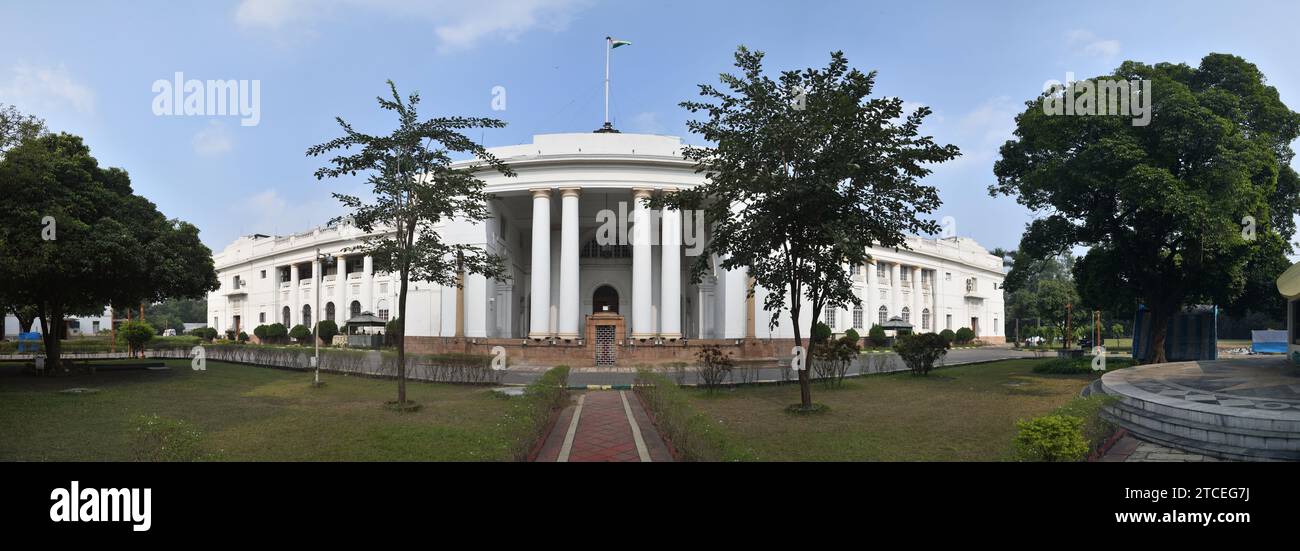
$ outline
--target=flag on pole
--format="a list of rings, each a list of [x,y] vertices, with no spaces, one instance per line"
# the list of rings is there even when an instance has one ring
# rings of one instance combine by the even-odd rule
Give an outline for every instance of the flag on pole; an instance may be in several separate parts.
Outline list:
[[[617,48],[621,46],[631,45],[632,43],[630,41],[615,39],[611,39],[610,45],[611,49]]]

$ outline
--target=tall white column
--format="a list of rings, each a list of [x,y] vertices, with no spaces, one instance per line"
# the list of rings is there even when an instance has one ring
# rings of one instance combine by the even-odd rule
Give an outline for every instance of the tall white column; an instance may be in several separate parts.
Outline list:
[[[930,280],[931,306],[931,331],[937,333],[941,331],[939,324],[940,311],[939,304],[939,286],[938,282],[939,276],[939,270],[931,270]]]
[[[650,212],[643,202],[651,196],[651,189],[633,189],[633,225],[631,238],[633,255],[632,308],[632,339],[649,339],[654,337],[656,332],[653,326],[652,305],[652,275],[651,220]]]
[[[867,281],[865,295],[863,302],[864,308],[864,328],[869,330],[873,324],[878,323],[878,314],[879,302],[877,286],[877,277],[876,275],[877,265],[874,259],[865,265],[867,272],[866,279]]]
[[[919,333],[922,331],[921,322],[922,322],[921,307],[922,303],[920,281],[920,277],[921,271],[920,267],[914,266],[908,268],[911,270],[910,279],[912,295],[911,296],[911,322],[914,327],[914,332]]]
[[[542,339],[550,336],[550,296],[551,292],[550,277],[550,193],[550,188],[532,189],[533,208],[531,262],[531,286],[530,323],[529,338]]]
[[[361,301],[363,313],[368,311],[377,315],[373,293],[373,281],[374,277],[373,264],[373,258],[368,255],[363,258],[363,272],[361,282]]]
[[[299,287],[299,270],[297,264],[291,264],[290,269],[290,287],[289,291],[291,308],[288,329],[300,323],[301,315],[301,291]]]
[[[890,263],[890,271],[891,299],[889,309],[889,317],[891,318],[896,316],[901,317],[901,309],[902,305],[901,296],[901,266],[897,263]]]
[[[662,234],[661,243],[661,279],[660,334],[663,339],[674,340],[681,338],[681,238],[681,212],[675,209],[664,208],[662,212],[661,221]]]
[[[345,272],[346,268],[346,257],[340,254],[335,254],[335,284],[333,301],[335,308],[335,321],[339,327],[339,331],[342,332],[344,323],[347,321],[349,314],[348,308],[350,303],[347,299],[347,292],[349,285]]]
[[[312,267],[312,292],[311,319],[308,328],[314,331],[315,326],[322,320],[322,302],[321,298],[323,282],[323,276],[322,269],[323,265],[319,259],[313,260]]]
[[[579,208],[579,188],[561,188],[562,196],[562,216],[560,258],[559,306],[557,336],[562,339],[570,340],[579,338],[579,313],[580,299],[579,275],[580,271],[579,248],[580,221]]]

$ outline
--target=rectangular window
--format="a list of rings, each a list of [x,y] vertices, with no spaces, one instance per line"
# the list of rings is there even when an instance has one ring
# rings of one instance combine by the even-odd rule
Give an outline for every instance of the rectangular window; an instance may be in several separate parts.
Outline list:
[[[267,275],[267,271],[265,270],[261,270],[260,273],[260,278],[262,279],[266,279]]]
[[[953,315],[950,314],[946,315],[946,329],[952,330],[952,316]]]
[[[951,281],[952,277],[952,276],[951,272],[945,272],[945,281]]]
[[[261,312],[260,314],[259,312],[259,323],[265,323],[266,319],[266,315],[265,312]]]
[[[836,329],[835,319],[837,316],[837,308],[833,307],[828,308],[824,316],[824,323],[832,330]]]

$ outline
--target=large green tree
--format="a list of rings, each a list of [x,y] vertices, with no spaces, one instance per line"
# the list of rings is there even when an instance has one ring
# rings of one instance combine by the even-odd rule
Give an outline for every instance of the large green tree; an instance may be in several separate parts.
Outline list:
[[[924,107],[905,115],[901,98],[870,98],[876,75],[852,69],[842,52],[834,52],[827,67],[785,71],[775,80],[763,72],[763,53],[740,47],[734,55],[739,75],[721,74],[721,88],[706,83],[698,87],[703,100],[681,103],[690,113],[704,113],[704,119],[688,121],[688,128],[715,146],[686,148],[684,156],[707,176],[703,185],[652,200],[652,206],[670,205],[680,209],[703,209],[711,229],[708,241],[691,272],[697,281],[710,267],[712,257],[726,270],[746,269],[757,285],[769,290],[763,308],[774,313],[788,311],[797,345],[805,346],[800,315],[811,309],[808,336],[825,308],[859,303],[846,266],[865,264],[868,247],[906,247],[905,234],[938,231],[936,222],[920,218],[941,204],[936,190],[919,182],[930,170],[926,165],[950,160],[960,154],[954,145],[937,145],[931,137],[920,135],[920,126],[930,110]],[[813,408],[808,368],[799,372],[802,409]],[[808,344],[805,357],[813,358],[813,344]],[[779,315],[773,315],[771,325],[778,325]]]
[[[373,256],[375,270],[398,274],[399,288],[397,322],[398,405],[406,405],[404,328],[408,286],[411,280],[432,282],[443,286],[460,287],[466,272],[501,280],[508,278],[500,257],[474,245],[445,243],[434,225],[455,218],[481,222],[489,217],[483,181],[476,176],[477,170],[495,170],[512,177],[515,173],[480,145],[461,133],[467,129],[504,127],[506,123],[492,118],[438,117],[420,121],[417,109],[420,98],[416,92],[403,99],[392,80],[387,81],[392,96],[376,98],[381,109],[397,114],[398,127],[386,135],[372,135],[359,132],[341,118],[336,119],[345,135],[307,149],[308,157],[340,152],[314,174],[319,179],[365,174],[373,196],[369,203],[356,196],[333,193],[351,212],[352,223],[371,236],[350,250]],[[470,154],[480,162],[457,168],[452,167],[452,154]]]
[[[998,182],[988,188],[991,195],[1009,195],[1041,216],[1028,225],[1021,243],[1021,253],[1043,258],[1081,245],[1089,249],[1073,269],[1082,300],[1102,308],[1122,310],[1139,301],[1151,310],[1153,330],[1150,362],[1163,362],[1167,321],[1191,300],[1225,304],[1240,296],[1257,250],[1288,242],[1294,230],[1292,218],[1300,197],[1295,171],[1289,166],[1293,153],[1289,145],[1300,133],[1300,115],[1287,108],[1256,66],[1234,55],[1210,54],[1197,67],[1168,63],[1149,65],[1128,61],[1103,79],[1151,81],[1149,125],[1135,125],[1129,116],[1055,116],[1044,113],[1043,102],[1058,98],[1050,91],[1027,103],[1027,109],[1017,117],[1016,137],[1004,144],[994,170]],[[1069,102],[1076,90],[1064,91]]]
[[[8,151],[0,165],[0,238],[0,281],[4,281],[4,301],[37,310],[41,320],[47,360],[57,365],[60,358],[59,334],[65,314],[99,314],[106,303],[135,304],[175,297],[200,297],[218,285],[209,248],[202,244],[194,225],[164,217],[151,202],[133,193],[127,172],[116,168],[102,168],[79,137],[61,133],[25,140]]]

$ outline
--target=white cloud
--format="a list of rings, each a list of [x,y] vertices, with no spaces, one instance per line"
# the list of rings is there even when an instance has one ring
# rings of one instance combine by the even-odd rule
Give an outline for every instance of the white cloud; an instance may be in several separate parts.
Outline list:
[[[1084,55],[1109,60],[1119,55],[1121,48],[1120,41],[1112,39],[1101,39],[1089,30],[1076,29],[1067,32],[1065,38],[1068,45],[1079,49]]]
[[[249,197],[230,209],[233,218],[237,220],[243,234],[262,233],[279,235],[305,231],[318,226],[323,226],[332,218],[344,211],[337,201],[325,194],[310,194],[314,199],[307,200],[308,194],[290,201],[273,188],[269,188]]]
[[[216,156],[231,151],[233,147],[233,139],[228,129],[222,122],[213,120],[206,126],[193,136],[192,141],[194,150],[197,154],[207,157]]]
[[[447,0],[242,0],[235,11],[235,20],[241,27],[277,31],[293,26],[300,32],[319,20],[332,16],[338,8],[376,13],[394,18],[423,20],[433,25],[434,36],[438,39],[438,51],[444,53],[471,48],[486,38],[499,38],[512,41],[533,28],[556,31],[566,28],[573,14],[587,5],[589,0],[480,0],[476,2]]]
[[[95,95],[92,89],[74,79],[65,66],[61,64],[56,67],[39,67],[21,62],[12,68],[12,75],[8,82],[0,85],[0,96],[5,102],[20,106],[25,110],[39,116],[42,112],[62,109],[68,107],[81,114],[93,114],[95,110]]]
[[[657,114],[653,112],[642,112],[632,117],[629,123],[629,128],[634,132],[652,134],[660,134],[664,132],[664,126],[658,119]]]

